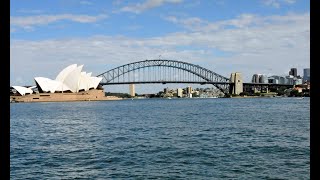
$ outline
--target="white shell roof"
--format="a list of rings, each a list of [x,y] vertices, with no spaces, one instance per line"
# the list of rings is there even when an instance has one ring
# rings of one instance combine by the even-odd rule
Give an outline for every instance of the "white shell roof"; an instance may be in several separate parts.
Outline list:
[[[83,67],[83,65],[82,65],[78,67],[69,72],[65,77],[64,81],[62,82],[65,84],[69,87],[72,92],[78,92],[79,90],[79,84],[81,75],[81,71]]]
[[[27,93],[28,93],[32,94],[33,92],[34,91],[30,88],[28,88],[20,86],[11,86],[18,91],[18,93],[22,95],[23,96]]]
[[[39,85],[43,91],[48,92],[54,93],[56,91],[63,91],[70,90],[70,88],[66,85],[59,81],[49,79],[49,78],[40,77],[36,77],[35,80]]]
[[[55,80],[63,82],[68,74],[76,68],[77,68],[77,64],[73,64],[69,66],[62,70],[57,76]]]
[[[81,72],[83,67],[83,65],[77,66],[77,64],[73,64],[63,69],[57,76],[55,80],[43,77],[36,77],[34,78],[37,83],[44,92],[49,92],[53,93],[57,91],[65,91],[69,90],[72,92],[79,92],[79,90],[84,90],[86,91],[92,88],[96,89],[102,79],[101,77],[91,77],[92,73]]]
[[[102,79],[102,77],[90,77],[91,81],[90,79],[90,88],[92,88],[96,89]]]

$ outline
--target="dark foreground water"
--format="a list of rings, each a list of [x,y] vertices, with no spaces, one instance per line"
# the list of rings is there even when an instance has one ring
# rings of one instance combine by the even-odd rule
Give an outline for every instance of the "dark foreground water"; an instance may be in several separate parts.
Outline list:
[[[309,144],[310,138],[310,102],[309,98],[302,99],[290,98],[262,98],[240,99],[216,98],[218,99],[156,99],[90,102],[42,103],[11,103],[10,171],[11,179],[144,179],[291,179],[310,179],[310,148]]]

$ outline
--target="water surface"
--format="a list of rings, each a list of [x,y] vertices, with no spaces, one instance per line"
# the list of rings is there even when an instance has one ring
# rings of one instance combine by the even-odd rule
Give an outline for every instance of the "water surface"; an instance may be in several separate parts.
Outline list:
[[[310,98],[299,99],[293,98],[217,98],[215,99],[153,99],[89,102],[14,103],[10,103],[10,173],[11,179],[71,179],[75,178],[94,179],[219,179],[223,178],[232,179],[310,179],[310,127]]]

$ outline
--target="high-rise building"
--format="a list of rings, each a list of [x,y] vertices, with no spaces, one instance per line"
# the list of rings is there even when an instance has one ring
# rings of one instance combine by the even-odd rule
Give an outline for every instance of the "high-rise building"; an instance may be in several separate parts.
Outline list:
[[[291,68],[290,72],[289,70],[289,75],[291,75],[295,77],[297,77],[297,68]]]
[[[259,76],[262,74],[254,74],[252,77],[252,83],[259,83]]]
[[[164,92],[165,94],[169,92],[169,88],[167,87],[168,88],[164,88]]]
[[[187,89],[187,94],[192,94],[192,87],[188,86]]]
[[[259,83],[268,83],[268,77],[265,75],[261,75],[259,78]]]
[[[303,82],[309,82],[310,80],[310,68],[305,68],[303,71],[304,75],[303,73]]]
[[[285,81],[286,79],[286,83],[284,84],[294,85],[294,83],[295,79],[293,75],[289,75],[288,77],[287,75]]]
[[[302,84],[302,79],[300,78],[295,78],[294,81],[294,85],[298,85]]]
[[[278,84],[289,84],[289,81],[287,77],[292,78],[294,77],[292,76],[291,75],[286,77],[275,75],[272,76],[271,75],[268,79],[269,83]]]
[[[254,74],[252,77],[252,83],[268,83],[268,77],[266,75],[260,74]]]
[[[178,88],[177,91],[177,97],[183,97],[183,89],[182,88]]]

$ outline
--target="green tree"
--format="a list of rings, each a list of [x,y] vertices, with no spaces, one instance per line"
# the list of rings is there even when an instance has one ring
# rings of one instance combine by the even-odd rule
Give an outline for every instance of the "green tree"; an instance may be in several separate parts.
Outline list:
[[[285,92],[285,90],[288,88],[284,87],[281,87],[277,90],[276,91],[277,95],[280,96],[287,94]]]
[[[262,94],[259,92],[257,92],[252,95],[256,96],[260,96]]]
[[[248,96],[251,95],[247,92],[242,92],[238,95],[243,96]]]
[[[288,96],[293,97],[298,97],[299,95],[299,91],[295,89],[293,89],[290,93],[290,95]]]

